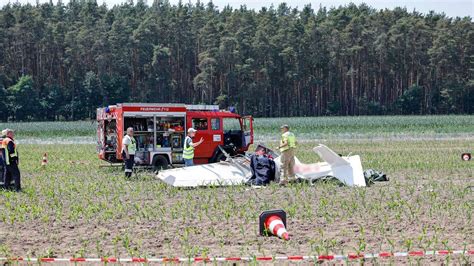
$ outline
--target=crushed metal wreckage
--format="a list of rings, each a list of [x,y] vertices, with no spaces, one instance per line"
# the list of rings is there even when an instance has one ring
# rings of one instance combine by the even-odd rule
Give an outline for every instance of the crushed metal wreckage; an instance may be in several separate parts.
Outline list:
[[[194,166],[182,168],[178,168],[161,171],[157,174],[158,178],[171,186],[180,187],[217,186],[224,186],[244,184],[252,177],[252,172],[250,166],[250,156],[231,157],[226,155],[228,160],[215,163]],[[334,177],[344,184],[350,186],[366,186],[366,183],[359,155],[345,156],[341,156],[336,153],[323,144],[320,144],[313,149],[320,157],[325,162],[321,162],[310,164],[303,164],[296,157],[295,172],[299,179],[314,182],[320,179],[330,176]],[[274,158],[278,176],[281,163],[278,154]],[[276,155],[273,151],[267,148],[268,152]]]

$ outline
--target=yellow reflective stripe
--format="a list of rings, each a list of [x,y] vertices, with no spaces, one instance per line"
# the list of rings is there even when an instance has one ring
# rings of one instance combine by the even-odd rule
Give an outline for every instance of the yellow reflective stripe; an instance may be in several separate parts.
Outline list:
[[[188,153],[193,153],[194,152],[194,148],[192,146],[183,150],[185,151],[183,152]]]
[[[9,159],[10,155],[9,157],[9,152],[7,148],[3,150],[5,150],[5,161],[6,165],[9,165],[10,164]]]

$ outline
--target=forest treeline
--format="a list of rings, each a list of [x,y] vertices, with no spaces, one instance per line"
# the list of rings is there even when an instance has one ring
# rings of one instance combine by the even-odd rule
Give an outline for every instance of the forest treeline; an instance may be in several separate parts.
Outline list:
[[[143,1],[129,2],[111,7],[100,5],[94,0],[71,0],[66,4],[61,2],[32,5],[7,4],[0,10],[0,120],[45,120],[94,118],[96,107],[123,102],[172,102],[218,104],[222,107],[235,106],[240,113],[258,116],[292,116],[402,114],[474,114],[474,25],[470,17],[452,18],[434,12],[423,14],[401,8],[390,10],[376,10],[364,4],[327,9],[323,7],[294,9],[286,4],[254,10],[244,7],[236,9],[230,7],[218,8],[211,3],[180,3],[172,6],[168,1],[156,0],[148,5]]]

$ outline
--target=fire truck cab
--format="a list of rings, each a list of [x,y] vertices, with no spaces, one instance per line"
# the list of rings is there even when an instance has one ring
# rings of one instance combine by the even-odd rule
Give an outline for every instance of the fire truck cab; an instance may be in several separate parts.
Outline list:
[[[226,159],[219,146],[232,156],[245,153],[253,142],[253,120],[251,116],[244,117],[229,111],[219,110],[218,105],[195,105],[148,103],[123,103],[97,109],[97,120],[98,124],[97,133],[98,140],[97,147],[99,158],[111,163],[122,162],[122,140],[128,127],[132,127],[137,144],[137,151],[135,157],[135,165],[150,166],[155,170],[166,169],[176,164],[184,164],[182,156],[187,129],[192,127],[197,130],[195,138],[196,142],[203,138],[204,142],[196,148],[194,160],[195,164],[202,164],[215,162]]]

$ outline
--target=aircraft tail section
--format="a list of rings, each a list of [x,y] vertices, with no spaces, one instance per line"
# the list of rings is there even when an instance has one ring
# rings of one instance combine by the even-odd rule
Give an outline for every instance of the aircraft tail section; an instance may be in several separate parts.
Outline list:
[[[313,150],[314,151],[325,161],[329,164],[333,166],[344,165],[349,165],[350,163],[345,159],[340,156],[326,146],[322,144],[317,145]]]

